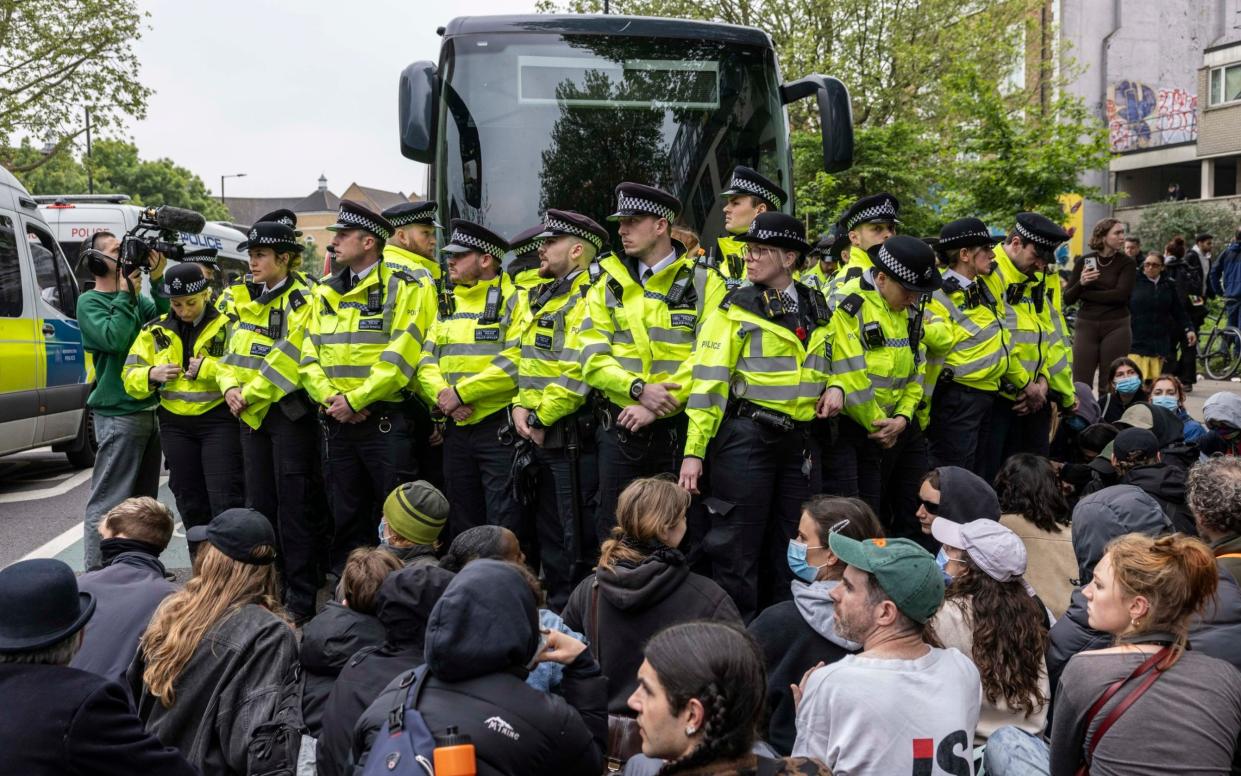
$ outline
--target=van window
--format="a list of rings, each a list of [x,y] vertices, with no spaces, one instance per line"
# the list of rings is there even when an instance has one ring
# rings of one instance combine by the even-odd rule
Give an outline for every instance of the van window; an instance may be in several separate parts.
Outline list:
[[[19,317],[23,309],[22,284],[17,245],[13,222],[8,216],[0,215],[0,317]]]
[[[32,256],[41,297],[54,308],[67,316],[74,317],[77,292],[76,283],[61,253],[58,245],[47,232],[35,224],[27,223],[26,227],[29,248]]]

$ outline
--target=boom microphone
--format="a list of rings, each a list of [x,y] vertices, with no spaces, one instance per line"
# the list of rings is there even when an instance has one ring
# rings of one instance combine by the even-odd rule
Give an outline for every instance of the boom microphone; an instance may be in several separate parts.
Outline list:
[[[154,210],[153,219],[161,230],[167,230],[195,234],[201,233],[206,223],[204,216],[197,212],[191,210],[169,206],[162,206]]]

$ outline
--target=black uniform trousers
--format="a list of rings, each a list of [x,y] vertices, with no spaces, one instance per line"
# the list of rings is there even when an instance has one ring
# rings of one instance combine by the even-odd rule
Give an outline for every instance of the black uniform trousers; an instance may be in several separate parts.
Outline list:
[[[837,444],[825,452],[823,465],[824,491],[832,495],[858,497],[872,507],[888,536],[910,538],[921,543],[926,542],[916,517],[919,487],[929,467],[926,437],[912,420],[892,447],[885,449],[868,438],[867,432],[851,418],[839,416]]]
[[[160,441],[170,475],[169,482],[183,526],[187,528],[208,523],[214,517],[225,510],[244,506],[244,478],[237,422],[225,404],[221,404],[202,414],[194,416],[175,414],[162,407],[158,411]]]
[[[989,437],[987,430],[990,422],[995,393],[940,379],[935,387],[926,434],[929,449],[930,469],[945,466],[961,467],[982,476]]]
[[[443,450],[445,493],[451,507],[444,543],[450,543],[455,536],[470,528],[482,525],[498,525],[512,530],[521,542],[527,540],[521,508],[514,495],[512,484],[512,472],[515,454],[513,439],[515,432],[510,428],[507,411],[502,408],[475,424],[459,425],[450,420],[445,428]]]
[[[442,491],[444,487],[443,456],[442,439],[440,444],[431,445],[430,439],[435,429],[435,423],[426,404],[416,397],[412,397],[403,402],[412,443],[414,467],[416,478],[427,481]]]
[[[596,514],[596,539],[600,544],[607,539],[616,523],[616,508],[620,493],[635,479],[662,474],[679,475],[689,418],[682,412],[657,420],[635,434],[615,425],[615,418],[622,409],[610,404],[605,410],[610,420],[600,425],[596,433],[599,473],[599,502]]]
[[[539,484],[536,511],[536,527],[542,572],[548,595],[548,607],[558,612],[562,610],[580,579],[588,573],[599,550],[596,540],[594,519],[598,508],[599,470],[594,438],[580,438],[580,451],[576,463],[570,460],[567,449],[560,442],[558,430],[553,427],[548,433],[545,446],[535,449]],[[575,466],[577,472],[578,492],[575,496],[572,486],[572,470]],[[556,424],[577,422],[577,415]],[[575,574],[574,564],[582,560]]]
[[[984,472],[981,476],[989,482],[993,481],[1003,463],[1013,454],[1026,453],[1047,457],[1050,451],[1051,407],[1050,399],[1039,411],[1024,415],[1018,415],[1013,410],[1014,401],[1000,396],[995,397],[991,416],[987,454],[984,460]]]
[[[275,528],[279,547],[278,559],[283,580],[285,605],[296,620],[314,615],[316,594],[320,580],[319,559],[330,535],[330,522],[318,448],[319,427],[312,408],[296,421],[289,419],[279,405],[271,405],[258,430],[241,423],[241,444],[245,467],[246,505],[267,516]]]
[[[748,623],[767,605],[790,597],[790,583],[793,577],[787,561],[788,542],[797,535],[802,505],[821,490],[821,466],[819,444],[807,427],[781,432],[750,418],[726,417],[708,448],[711,523],[702,548],[711,559],[714,580],[733,598],[744,621]],[[810,463],[809,475],[802,471],[808,459]]]
[[[370,414],[366,420],[355,424],[338,422],[320,413],[323,473],[333,518],[333,528],[328,557],[331,572],[339,578],[349,554],[354,548],[377,545],[377,530],[384,500],[394,488],[414,478],[411,446],[406,417],[399,403],[378,402],[368,407]]]

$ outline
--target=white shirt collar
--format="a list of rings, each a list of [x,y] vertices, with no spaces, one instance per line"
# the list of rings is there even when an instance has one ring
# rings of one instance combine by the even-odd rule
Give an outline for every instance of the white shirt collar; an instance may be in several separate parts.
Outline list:
[[[667,268],[678,258],[675,247],[670,254],[654,265],[649,267],[643,264],[640,265],[639,272],[639,278],[644,286],[649,278]]]
[[[288,282],[289,276],[286,275],[280,282],[273,286],[264,284],[261,294],[265,295],[274,291],[282,287]]]
[[[374,270],[379,266],[380,262],[377,261],[358,273],[350,269],[351,274],[355,277],[357,282],[359,283],[363,280]]]
[[[974,281],[953,269],[946,269],[944,273],[945,278],[949,277],[953,277],[957,278],[960,284],[961,288],[968,288]]]

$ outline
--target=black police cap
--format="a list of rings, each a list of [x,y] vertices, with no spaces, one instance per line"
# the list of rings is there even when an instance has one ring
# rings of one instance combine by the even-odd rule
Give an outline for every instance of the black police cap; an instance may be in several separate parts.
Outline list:
[[[607,217],[609,221],[617,221],[623,217],[652,215],[673,222],[681,211],[681,203],[676,197],[660,189],[639,183],[623,182],[617,186],[616,191],[618,202],[616,212]]]
[[[1065,229],[1050,219],[1040,214],[1031,212],[1022,212],[1017,214],[1015,230],[1016,234],[1028,241],[1033,243],[1042,250],[1049,251],[1056,249],[1070,237]]]
[[[275,547],[276,541],[271,522],[257,510],[246,508],[232,508],[222,512],[205,525],[190,527],[185,534],[189,542],[207,542],[231,559],[251,565],[269,565],[275,561],[274,553],[266,553],[265,557],[254,554],[255,548],[262,546]]]
[[[381,215],[397,228],[413,224],[424,224],[435,227],[441,228],[441,224],[437,223],[438,205],[436,201],[427,200],[420,202],[407,202],[398,204],[383,211]]]
[[[894,224],[899,223],[899,216],[900,204],[898,199],[889,193],[881,193],[860,198],[855,202],[842,214],[839,223],[846,232],[853,230],[864,223],[881,223]]]
[[[942,287],[942,278],[937,269],[935,251],[920,238],[902,235],[896,235],[872,249],[872,258],[876,268],[908,290],[920,293],[930,293]]]
[[[780,212],[770,211],[757,214],[751,223],[746,233],[737,236],[733,239],[742,242],[760,244],[796,251],[802,256],[810,250],[810,246],[805,240],[805,232],[803,224],[797,218]]]
[[[254,248],[266,247],[271,248],[278,253],[285,252],[300,253],[302,249],[296,240],[296,233],[293,228],[280,221],[260,221],[252,226],[247,236],[247,240],[238,245],[238,251],[244,252]]]
[[[522,231],[509,241],[509,247],[516,257],[520,258],[537,254],[542,244],[545,240],[544,233],[544,226],[540,224]]]
[[[498,260],[508,251],[508,243],[498,235],[479,224],[463,219],[452,219],[451,224],[451,236],[448,244],[443,247],[443,252],[458,254],[476,251],[491,255]]]
[[[205,248],[185,252],[182,257],[181,261],[206,265],[219,270],[218,259],[218,249],[214,248]]]
[[[944,251],[975,247],[993,246],[997,241],[990,233],[984,222],[977,218],[970,217],[955,220],[947,224],[941,229],[935,245],[939,250]]]
[[[757,197],[764,202],[773,210],[780,210],[787,200],[787,193],[777,184],[769,178],[748,167],[740,165],[734,168],[731,179],[726,189],[719,196],[747,195]]]
[[[590,218],[575,212],[548,208],[545,214],[541,237],[548,237],[566,235],[577,237],[586,241],[595,247],[597,251],[601,251],[608,240],[608,233],[606,229]]]
[[[361,204],[350,200],[341,200],[336,223],[325,228],[329,231],[344,231],[358,229],[368,232],[385,241],[391,237],[394,231],[392,224],[388,220]]]
[[[167,298],[188,296],[196,294],[207,289],[209,284],[202,269],[197,263],[180,263],[168,269],[163,276],[161,284],[153,289],[154,294]]]
[[[265,214],[258,218],[255,223],[264,222],[273,222],[280,223],[292,229],[296,230],[297,222],[297,215],[292,211],[288,209],[278,209]]]

